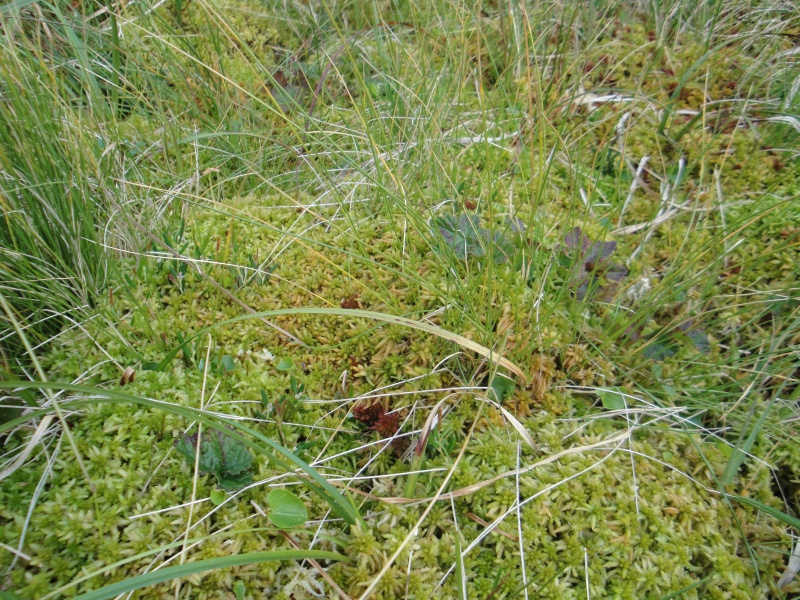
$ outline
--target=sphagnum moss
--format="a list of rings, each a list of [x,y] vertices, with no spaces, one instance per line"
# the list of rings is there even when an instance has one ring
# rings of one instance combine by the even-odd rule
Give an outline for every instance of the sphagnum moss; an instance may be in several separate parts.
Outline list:
[[[791,109],[791,53],[794,41],[780,9],[767,3],[749,14],[731,8],[710,31],[704,5],[681,14],[679,23],[637,7],[626,20],[609,7],[599,22],[578,8],[570,15],[554,4],[527,20],[504,9],[426,2],[375,7],[385,19],[377,31],[353,3],[339,11],[268,3],[261,7],[189,3],[168,44],[185,44],[185,53],[165,53],[158,35],[137,31],[135,42],[171,57],[184,79],[169,84],[188,93],[189,116],[164,120],[139,114],[121,128],[126,144],[159,145],[162,132],[178,126],[175,149],[166,137],[158,168],[172,175],[191,162],[192,201],[225,199],[185,211],[188,256],[233,264],[202,267],[255,311],[292,306],[353,306],[435,319],[440,325],[505,352],[534,378],[507,401],[536,441],[536,451],[522,444],[521,466],[616,434],[642,413],[585,422],[595,396],[569,395],[576,386],[616,386],[648,392],[648,416],[684,403],[705,412],[707,427],[741,428],[748,408],[760,409],[784,362],[764,381],[750,379],[760,342],[794,314],[781,303],[797,283],[795,208],[798,185],[790,121],[770,122],[765,117]],[[697,417],[684,432],[667,420],[639,430],[623,446],[571,454],[519,476],[521,508],[509,516],[487,537],[463,558],[471,597],[486,598],[506,576],[499,597],[519,597],[522,563],[542,598],[578,598],[590,597],[658,598],[708,577],[684,597],[766,598],[784,563],[778,550],[789,546],[786,530],[748,508],[730,506],[715,492],[731,447],[698,430]],[[268,403],[288,391],[290,374],[275,370],[277,359],[291,356],[309,401],[280,429],[286,443],[311,461],[325,448],[319,468],[326,476],[374,476],[349,483],[357,491],[403,497],[409,467],[389,448],[347,416],[355,402],[336,402],[396,384],[389,405],[412,417],[401,434],[417,429],[448,387],[485,382],[486,368],[471,356],[459,355],[442,364],[446,369],[414,381],[455,349],[446,343],[394,327],[323,316],[284,316],[274,321],[310,347],[296,346],[255,318],[211,333],[212,355],[236,358],[232,374],[212,373],[210,409],[252,419],[271,437],[280,435]],[[52,478],[35,504],[23,549],[33,560],[10,573],[11,588],[34,598],[92,568],[179,538],[185,530],[193,473],[170,449],[187,424],[176,418],[123,406],[104,406],[70,418],[99,489],[94,496],[63,452],[55,456]],[[140,257],[113,305],[98,307],[116,330],[94,321],[61,336],[46,357],[52,378],[110,384],[124,366],[155,362],[198,329],[240,314],[240,308],[189,270],[181,278],[172,259]],[[455,597],[455,520],[465,547],[518,501],[515,478],[509,477],[434,508],[416,539],[373,593],[374,598]],[[593,239],[618,240],[633,273],[652,281],[644,301],[573,302],[568,281],[552,277],[563,235],[578,223]],[[328,518],[322,526],[356,562],[329,568],[338,583],[357,596],[419,517],[420,507],[368,501],[362,507],[370,529],[353,531]],[[452,260],[427,221],[448,209],[473,211],[493,226],[515,217],[527,225],[526,275],[521,265]],[[251,593],[295,600],[318,595],[324,584],[307,566],[267,564],[195,577],[183,588],[194,598],[230,597],[236,580]],[[516,466],[518,437],[498,410],[485,407],[450,489],[476,485]],[[204,377],[197,363],[210,339],[202,338],[163,372],[141,371],[127,392],[197,407]],[[643,361],[635,345],[678,317],[710,316],[708,355],[685,346],[670,361]],[[207,501],[194,509],[195,535],[248,524],[269,525],[250,501],[264,507],[264,485],[214,511]],[[44,456],[0,486],[5,544],[16,545]],[[301,70],[321,84],[314,115],[303,125],[290,105],[275,111],[265,71],[291,79]],[[777,462],[789,482],[800,472],[797,444],[780,442],[782,416],[775,411],[751,452]],[[287,547],[284,537],[263,531],[210,540],[192,550],[191,558]],[[464,391],[447,399],[445,422],[456,449],[476,417],[477,400]],[[768,469],[752,461],[741,470],[741,493],[779,508]],[[648,225],[654,217],[683,203],[682,209],[645,237],[613,232],[615,226]],[[441,470],[418,477],[414,495],[425,499],[437,489]],[[424,468],[452,468],[455,454],[430,450]],[[112,580],[133,575],[151,563],[144,558],[112,572]],[[241,197],[224,191],[267,186],[288,192]],[[313,518],[323,519],[327,508],[318,497],[302,495]],[[760,390],[742,410],[737,399],[751,382]],[[647,155],[650,163],[631,194],[631,176]],[[172,591],[166,584],[142,592],[140,597],[162,597]],[[206,497],[215,483],[208,477],[199,480],[199,497]],[[258,478],[282,475],[260,460]],[[297,144],[304,130],[302,159],[282,144]],[[775,34],[757,36],[766,14]],[[269,258],[265,272],[245,270]],[[727,42],[709,54],[707,40]],[[326,83],[313,67],[331,69]],[[791,353],[796,336],[776,352]],[[165,67],[148,58],[144,70]],[[619,327],[619,313],[634,315]]]
[[[513,516],[498,526],[511,537],[493,533],[464,558],[472,591],[491,594],[498,571],[509,576],[509,590],[521,584],[519,533],[530,579],[549,574],[557,578],[540,593],[545,598],[585,597],[585,557],[592,595],[608,597],[659,597],[711,574],[708,597],[749,598],[762,595],[751,563],[736,541],[740,535],[726,502],[697,485],[715,486],[709,468],[718,476],[724,468],[724,456],[710,447],[704,450],[707,467],[693,447],[692,435],[656,429],[638,431],[631,443],[633,463],[625,448],[572,454],[520,476],[520,498],[541,494],[523,506],[519,531]],[[24,546],[36,556],[29,567],[12,571],[13,587],[32,597],[71,580],[102,556],[125,556],[179,539],[185,528],[186,508],[152,513],[185,503],[191,490],[191,471],[170,447],[186,424],[177,419],[117,405],[93,409],[74,419],[74,429],[100,487],[92,496],[71,462],[58,457],[52,484],[38,500]],[[215,394],[209,406],[251,418],[261,409],[261,389],[272,398],[287,387],[287,379],[264,354],[292,356],[310,398],[331,399],[341,390],[340,374],[344,368],[358,374],[349,381],[350,396],[409,376],[403,361],[387,372],[385,363],[395,355],[430,369],[443,349],[437,344],[395,328],[385,333],[393,355],[385,355],[364,328],[340,319],[290,317],[277,322],[311,344],[325,338],[331,344],[319,349],[290,347],[277,334],[254,320],[212,332],[213,352],[236,355],[236,371],[223,377],[211,375]],[[452,574],[441,582],[453,562],[454,518],[465,541],[476,538],[488,522],[509,511],[517,497],[512,476],[456,500],[454,515],[443,502],[385,582],[375,590],[374,598],[398,598],[408,586],[410,598],[438,592],[454,598]],[[157,299],[155,328],[168,336],[166,346],[141,341],[132,347],[110,345],[109,330],[92,331],[94,343],[79,335],[68,336],[47,358],[60,377],[73,378],[101,356],[95,344],[113,348],[116,362],[132,365],[141,356],[156,360],[175,342],[174,332],[183,327],[185,336],[238,310],[197,282],[180,292],[167,278],[155,277],[136,293]],[[374,576],[419,515],[417,508],[370,503],[367,532],[328,522],[324,529],[343,540],[354,564],[337,564],[330,571],[339,584],[354,593]],[[254,308],[270,307],[276,299],[299,293],[297,303],[340,302],[341,275],[326,261],[307,268],[308,249],[296,243],[284,252],[269,284],[245,289]],[[190,581],[193,598],[210,598],[241,580],[248,589],[302,598],[314,596],[323,585],[313,571],[272,565],[215,573]],[[453,489],[474,485],[514,467],[518,449],[514,432],[487,419],[479,425],[453,477]],[[165,372],[140,371],[128,392],[196,406],[203,377],[196,365],[175,359]],[[618,430],[611,422],[595,421],[567,440],[574,426],[534,409],[524,421],[543,455],[596,442]],[[248,501],[263,505],[267,489],[261,486],[228,503],[198,525],[192,535],[212,534],[229,524],[268,525]],[[356,451],[324,466],[323,473],[351,472],[377,449],[357,449],[375,437],[350,420],[329,445],[327,455]],[[276,533],[235,535],[202,544],[190,554],[196,559],[223,555],[237,549],[259,550],[289,547]],[[314,433],[301,425],[336,427],[348,409],[344,406],[322,419],[336,405],[310,404],[292,418],[301,426],[283,427],[289,448]],[[33,488],[32,470],[22,470],[13,476],[20,485],[1,488],[9,542],[21,532],[21,515],[9,509],[29,502]],[[746,524],[750,544],[770,544],[785,539],[781,529],[737,507],[736,518]],[[454,403],[455,432],[464,431],[476,407],[466,394]],[[236,224],[252,252],[261,246],[263,228]],[[198,221],[207,233],[222,235],[231,222],[208,214]],[[777,554],[758,564],[764,582],[777,576],[781,560]],[[390,400],[397,409],[419,400],[432,403],[441,393],[424,393]],[[751,495],[772,503],[768,477],[752,481]],[[407,470],[388,450],[375,474]],[[113,572],[114,580],[136,572],[149,563],[142,559]],[[437,475],[421,476],[417,490],[425,496],[435,489]],[[323,517],[326,508],[314,497],[304,496],[313,518]],[[427,467],[449,468],[453,457],[440,455],[427,461]],[[390,480],[379,489],[400,496],[401,480]],[[215,483],[208,477],[201,479],[199,497],[206,497]],[[158,597],[169,588],[162,585],[143,592],[141,597]],[[575,351],[567,368],[575,370],[587,353]],[[258,465],[259,478],[278,474],[267,464]],[[450,377],[431,376],[432,389],[449,383]],[[429,283],[441,272],[435,260],[428,265]],[[207,502],[195,510],[195,522],[213,508]],[[522,465],[540,458],[523,446]],[[537,402],[520,392],[512,400],[518,404]],[[316,244],[331,236],[320,229],[311,236]],[[100,370],[96,381],[111,379],[114,370]],[[364,287],[362,302],[368,307],[372,295]],[[263,424],[265,432],[275,435],[275,425]],[[347,277],[360,280],[355,264]],[[554,364],[548,362],[550,377],[558,377]],[[354,232],[368,242],[370,230]],[[395,275],[380,274],[389,287]],[[313,289],[314,297],[293,290]],[[190,304],[194,321],[186,321]]]

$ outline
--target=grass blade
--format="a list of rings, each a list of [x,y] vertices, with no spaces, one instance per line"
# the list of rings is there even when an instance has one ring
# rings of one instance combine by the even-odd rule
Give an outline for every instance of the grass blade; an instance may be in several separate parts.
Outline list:
[[[472,351],[491,362],[503,367],[516,375],[522,381],[527,383],[527,378],[523,371],[512,362],[502,357],[490,349],[464,337],[436,326],[400,316],[358,309],[320,308],[295,308],[291,309],[282,309],[252,313],[221,321],[200,330],[184,342],[189,342],[215,328],[231,324],[251,318],[263,318],[282,315],[321,315],[357,317],[381,321],[416,329],[456,343],[462,347]],[[163,370],[181,350],[180,346],[168,353],[155,370]]]
[[[277,551],[256,552],[203,560],[165,568],[130,578],[78,596],[75,600],[106,600],[131,591],[152,585],[206,571],[229,567],[260,563],[270,561],[296,560],[311,559],[345,561],[350,561],[347,557],[333,552],[310,550],[283,550]]]
[[[728,494],[728,498],[741,504],[749,506],[767,514],[793,527],[800,533],[800,519],[780,510],[762,503],[754,499],[736,495]]]

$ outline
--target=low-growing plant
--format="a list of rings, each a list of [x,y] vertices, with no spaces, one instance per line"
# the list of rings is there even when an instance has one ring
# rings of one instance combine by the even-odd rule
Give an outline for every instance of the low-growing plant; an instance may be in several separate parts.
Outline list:
[[[240,442],[232,438],[222,430],[215,430],[201,434],[184,434],[175,443],[176,450],[185,457],[188,463],[193,466],[197,463],[200,473],[210,473],[215,476],[218,484],[225,491],[238,491],[253,482],[251,467],[254,458],[247,448]]]

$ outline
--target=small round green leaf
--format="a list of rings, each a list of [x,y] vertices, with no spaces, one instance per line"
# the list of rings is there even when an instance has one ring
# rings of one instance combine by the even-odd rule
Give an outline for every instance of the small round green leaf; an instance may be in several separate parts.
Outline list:
[[[227,495],[225,490],[220,489],[216,489],[211,492],[210,497],[212,503],[216,506],[221,505],[225,500]]]
[[[283,357],[276,366],[277,370],[282,371],[288,371],[294,368],[294,364],[293,360],[289,357]]]
[[[291,528],[299,526],[305,523],[308,517],[304,503],[296,496],[291,492],[281,489],[274,489],[268,494],[267,501],[271,509],[268,515],[269,519],[276,527],[283,528]]]
[[[233,358],[227,354],[222,357],[221,362],[221,372],[226,373],[235,370],[235,364]]]
[[[492,380],[491,386],[488,391],[490,397],[500,402],[502,402],[514,394],[515,384],[513,380],[507,377],[497,374]]]
[[[603,407],[608,410],[625,410],[626,405],[624,396],[618,391],[616,389],[612,390],[604,391],[598,394],[601,400]]]

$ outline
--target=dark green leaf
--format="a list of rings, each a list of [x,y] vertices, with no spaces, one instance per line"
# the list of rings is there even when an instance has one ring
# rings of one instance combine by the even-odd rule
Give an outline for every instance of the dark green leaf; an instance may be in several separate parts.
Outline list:
[[[495,231],[493,235],[493,254],[492,256],[495,263],[502,263],[511,259],[516,253],[516,247],[510,235],[505,232]]]
[[[705,415],[705,411],[702,411],[689,417],[685,423],[688,425],[692,425],[699,429],[703,429],[703,422]]]
[[[223,490],[235,492],[245,488],[253,482],[252,474],[248,471],[234,475],[228,474],[223,474],[222,476],[218,476],[218,483]]]
[[[213,440],[209,441],[209,436],[205,435],[201,437],[200,448],[200,457],[198,463],[198,470],[203,473],[215,472],[219,470],[222,464],[222,455],[218,440]],[[197,434],[191,435],[184,435],[179,438],[175,444],[176,450],[184,456],[190,465],[194,465],[196,460],[197,440]]]
[[[245,474],[252,464],[253,456],[245,446],[222,431],[215,430],[206,432],[202,435],[200,443],[200,455],[197,468],[204,473],[215,473],[224,488],[223,482],[228,480],[230,486],[236,486],[235,482],[243,478],[237,476]],[[197,445],[197,434],[183,436],[176,442],[176,448],[190,463],[194,464]],[[240,489],[241,485],[237,488],[231,487],[227,489]]]
[[[709,338],[707,334],[701,330],[697,329],[692,329],[685,332],[686,336],[690,339],[698,351],[702,352],[703,354],[707,354],[711,351],[711,346]]]
[[[668,345],[667,343],[657,342],[648,343],[643,350],[643,355],[645,358],[659,361],[673,356],[677,353],[677,349],[672,345]]]
[[[249,469],[253,461],[253,456],[244,445],[231,437],[219,431],[215,431],[216,437],[218,438],[223,457],[222,472],[226,475],[236,475]]]
[[[480,257],[485,256],[484,239],[485,233],[479,223],[479,216],[471,214],[462,214],[458,216],[449,215],[435,218],[435,222],[440,234],[452,249],[457,258],[464,260],[467,256]]]

